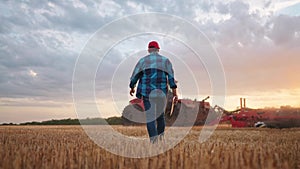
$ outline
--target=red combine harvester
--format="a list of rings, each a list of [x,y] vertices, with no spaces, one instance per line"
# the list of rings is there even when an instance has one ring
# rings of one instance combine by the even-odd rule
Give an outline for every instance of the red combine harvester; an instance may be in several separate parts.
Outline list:
[[[220,123],[230,123],[232,127],[236,128],[243,127],[262,127],[279,128],[300,127],[300,109],[294,108],[288,106],[277,109],[252,109],[246,107],[246,99],[240,99],[240,109],[233,111],[227,111],[219,106],[211,107],[209,102],[205,102],[209,97],[206,98],[201,101],[192,100],[188,99],[179,99],[177,104],[176,104],[172,113],[170,112],[172,105],[172,97],[168,95],[168,100],[166,108],[166,115],[165,117],[167,125],[172,125],[177,119],[176,125],[185,126],[193,124],[194,125],[204,125],[206,121],[206,123],[210,125],[214,125]],[[145,117],[144,106],[142,100],[138,99],[134,99],[130,101],[130,104],[124,110],[122,115],[123,119],[124,125],[140,125],[145,124]],[[130,119],[138,119],[137,121],[143,123],[138,123]],[[208,117],[209,113],[210,114],[209,118]]]
[[[264,127],[277,128],[281,128],[300,127],[300,109],[293,108],[288,106],[278,109],[272,108],[274,109],[251,109],[246,107],[246,99],[241,98],[240,101],[240,109],[230,112],[226,111],[220,107],[216,106],[215,110],[223,114],[220,120],[216,119],[209,124],[213,125],[219,123],[230,122],[233,128],[234,127]]]

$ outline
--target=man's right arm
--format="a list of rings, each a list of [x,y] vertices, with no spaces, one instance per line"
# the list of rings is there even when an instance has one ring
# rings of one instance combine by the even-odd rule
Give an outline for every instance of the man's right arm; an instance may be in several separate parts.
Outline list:
[[[130,82],[129,86],[131,90],[130,91],[130,95],[133,96],[133,94],[135,91],[134,89],[137,82],[140,78],[142,74],[141,61],[139,61],[136,65],[133,71],[131,78],[130,77]]]
[[[173,66],[172,68],[172,63],[168,60],[167,59],[166,66],[168,77],[168,82],[170,86],[170,88],[175,89],[177,88],[177,86],[175,82],[174,75]]]

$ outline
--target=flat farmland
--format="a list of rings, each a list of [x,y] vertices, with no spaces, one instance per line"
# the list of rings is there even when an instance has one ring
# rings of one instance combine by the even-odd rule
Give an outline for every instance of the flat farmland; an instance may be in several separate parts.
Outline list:
[[[241,169],[278,168],[289,169],[300,168],[300,128],[282,129],[253,128],[235,129],[223,127],[218,128],[206,142],[202,143],[198,142],[198,139],[201,127],[194,127],[186,137],[178,144],[173,148],[163,153],[153,157],[143,158],[128,158],[113,154],[100,147],[91,140],[80,126],[0,126],[0,169],[23,168],[53,169],[60,168],[117,168],[141,168],[145,169],[150,168],[199,168],[207,169],[212,168]],[[116,131],[132,137],[147,137],[145,126],[136,127],[128,126],[113,126]]]

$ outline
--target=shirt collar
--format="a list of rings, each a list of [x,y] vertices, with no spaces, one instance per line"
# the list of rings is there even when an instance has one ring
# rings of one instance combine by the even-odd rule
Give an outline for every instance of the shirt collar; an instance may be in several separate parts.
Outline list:
[[[157,55],[159,53],[155,51],[148,53],[151,55]]]

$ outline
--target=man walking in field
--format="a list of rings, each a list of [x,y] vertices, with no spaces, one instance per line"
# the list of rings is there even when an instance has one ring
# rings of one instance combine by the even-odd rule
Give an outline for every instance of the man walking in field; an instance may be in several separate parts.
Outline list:
[[[164,133],[165,127],[165,119],[164,114],[166,102],[166,98],[168,90],[168,84],[172,90],[173,96],[177,102],[177,94],[176,90],[177,86],[174,79],[174,72],[171,63],[169,59],[159,54],[159,44],[155,41],[151,41],[148,45],[148,49],[149,55],[142,58],[137,63],[130,79],[130,94],[132,97],[135,92],[135,84],[139,81],[136,94],[137,98],[143,99],[143,101],[146,113],[147,129],[150,139],[151,143],[157,142],[158,135],[162,138]]]

